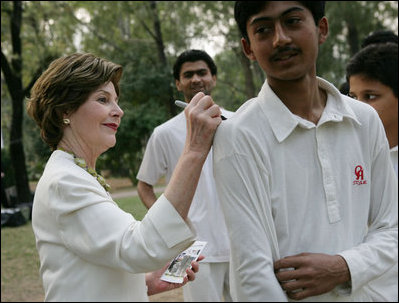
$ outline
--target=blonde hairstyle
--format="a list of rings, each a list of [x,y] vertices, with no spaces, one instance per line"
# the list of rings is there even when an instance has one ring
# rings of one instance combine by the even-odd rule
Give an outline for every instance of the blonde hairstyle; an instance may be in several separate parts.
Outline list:
[[[102,85],[111,82],[113,83],[117,94],[119,97],[119,84],[122,74],[122,66],[119,65],[89,53],[77,53],[55,59],[38,79],[35,83],[31,90],[31,95],[28,100],[27,109],[28,114],[32,117],[40,128],[42,140],[49,145],[53,151],[56,149],[58,144],[63,136],[63,118],[64,114],[70,114],[74,112],[88,99],[89,95]]]

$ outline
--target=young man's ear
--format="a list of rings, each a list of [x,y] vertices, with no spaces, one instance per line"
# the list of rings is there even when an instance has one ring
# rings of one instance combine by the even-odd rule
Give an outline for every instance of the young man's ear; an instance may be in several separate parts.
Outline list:
[[[180,81],[179,80],[175,80],[175,84],[178,91],[181,91],[180,85]]]
[[[320,19],[318,27],[319,33],[319,45],[323,44],[326,40],[328,36],[329,30],[328,21],[326,17],[322,17],[324,18]]]
[[[256,60],[256,58],[252,51],[251,45],[250,44],[245,38],[241,38],[241,43],[243,51],[247,58],[254,61]]]
[[[216,75],[212,75],[213,83],[213,87],[216,86],[217,76]]]

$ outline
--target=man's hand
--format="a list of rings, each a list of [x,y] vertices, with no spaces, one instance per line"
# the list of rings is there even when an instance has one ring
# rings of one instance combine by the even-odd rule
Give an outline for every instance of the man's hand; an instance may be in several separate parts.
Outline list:
[[[200,255],[197,260],[191,263],[192,267],[186,270],[187,275],[184,278],[183,283],[172,283],[161,280],[160,278],[164,272],[168,267],[170,263],[166,264],[162,269],[146,274],[146,282],[148,290],[147,291],[148,296],[152,295],[166,291],[172,290],[184,286],[187,282],[195,280],[195,275],[199,270],[199,262],[205,258],[203,255]]]
[[[316,253],[303,253],[286,257],[275,262],[274,267],[277,278],[289,298],[297,300],[326,293],[330,291],[340,284],[350,281],[350,272],[345,260],[340,255],[331,255]]]

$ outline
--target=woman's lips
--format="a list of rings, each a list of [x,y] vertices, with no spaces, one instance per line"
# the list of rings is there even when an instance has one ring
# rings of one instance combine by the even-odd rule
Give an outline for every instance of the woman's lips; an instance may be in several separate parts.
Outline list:
[[[118,125],[114,123],[108,123],[104,124],[104,125],[114,130],[115,131],[117,131]]]

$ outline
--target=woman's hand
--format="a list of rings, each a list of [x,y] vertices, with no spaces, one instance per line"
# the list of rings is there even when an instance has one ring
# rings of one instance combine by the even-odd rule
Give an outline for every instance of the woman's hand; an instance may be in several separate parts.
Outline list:
[[[186,271],[187,275],[184,278],[183,283],[172,283],[161,280],[160,278],[171,263],[166,264],[162,269],[146,274],[147,293],[149,296],[166,291],[172,290],[184,286],[187,282],[195,280],[195,275],[199,270],[199,262],[205,258],[202,254],[196,261],[191,262],[192,269],[188,268]]]
[[[185,109],[185,112],[187,124],[187,134],[185,151],[193,151],[201,153],[206,157],[212,144],[214,135],[218,126],[222,120],[220,116],[221,115],[221,111],[218,105],[214,103],[212,97],[201,92],[199,92],[194,96]]]

